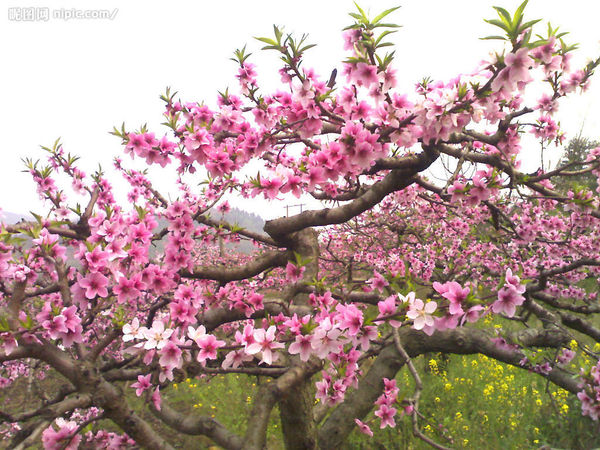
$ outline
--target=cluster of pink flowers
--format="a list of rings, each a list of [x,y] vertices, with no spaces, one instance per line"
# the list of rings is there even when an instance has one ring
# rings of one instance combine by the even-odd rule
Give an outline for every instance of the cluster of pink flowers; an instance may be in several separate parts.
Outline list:
[[[503,313],[507,315],[507,317],[513,317],[516,311],[516,307],[522,305],[526,298],[521,295],[525,292],[526,288],[523,284],[521,286],[519,277],[513,275],[511,269],[507,269],[505,276],[505,283],[502,288],[498,291],[498,298],[492,305],[492,311],[495,313]]]
[[[577,395],[582,405],[582,414],[588,416],[595,421],[600,420],[600,360],[596,365],[591,367],[588,371],[582,371],[581,375],[582,375],[581,391]]]
[[[36,318],[48,335],[49,339],[61,339],[64,346],[69,347],[75,343],[79,343],[83,342],[81,319],[78,314],[76,306],[64,307],[59,314],[53,315],[51,303],[46,303],[36,317]]]
[[[52,426],[46,428],[42,434],[42,441],[45,449],[50,450],[74,450],[78,449],[82,438],[79,434],[75,434],[79,427],[75,421],[68,421],[60,417],[55,420],[55,424],[58,428],[58,431]]]

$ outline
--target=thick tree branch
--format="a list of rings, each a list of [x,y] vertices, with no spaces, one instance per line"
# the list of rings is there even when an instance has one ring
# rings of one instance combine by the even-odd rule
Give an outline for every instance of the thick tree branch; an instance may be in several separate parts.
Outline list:
[[[209,279],[223,282],[227,282],[251,278],[261,273],[266,270],[276,267],[284,266],[287,262],[289,258],[289,253],[284,251],[273,251],[262,254],[251,261],[241,266],[233,268],[229,268],[214,266],[197,267],[193,271],[181,270],[180,274],[183,278],[200,279]]]
[[[303,381],[309,378],[321,368],[321,363],[310,362],[291,367],[288,371],[273,382],[261,385],[258,395],[255,396],[253,408],[249,418],[247,431],[245,437],[245,448],[251,450],[261,450],[265,447],[266,441],[266,432],[269,418],[272,410],[276,403],[294,387]]]
[[[208,437],[220,446],[226,449],[236,450],[244,448],[244,442],[242,438],[226,429],[223,425],[210,417],[191,414],[180,413],[173,409],[163,401],[160,412],[151,406],[150,409],[155,416],[170,427],[179,432],[190,435],[203,435]]]

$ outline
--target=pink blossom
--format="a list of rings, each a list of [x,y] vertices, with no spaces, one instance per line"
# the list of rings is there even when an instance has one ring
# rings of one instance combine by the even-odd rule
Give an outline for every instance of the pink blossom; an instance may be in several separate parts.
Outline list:
[[[466,312],[461,320],[461,325],[466,321],[472,323],[476,322],[480,317],[480,312],[484,310],[484,307],[480,305],[475,305],[470,308]]]
[[[73,421],[68,421],[59,416],[54,423],[60,428],[56,432],[52,426],[47,427],[42,434],[42,441],[45,449],[50,450],[76,450],[79,446],[82,437],[78,434],[74,434],[77,430],[77,423]]]
[[[98,272],[91,272],[85,277],[79,280],[79,285],[86,290],[85,297],[89,299],[93,299],[97,296],[104,297],[108,296],[107,284],[108,286],[108,278]]]
[[[309,80],[305,80],[302,84],[294,89],[294,100],[302,104],[304,108],[308,107],[314,99],[315,95],[314,91],[311,89],[311,85]]]
[[[368,88],[373,84],[379,81],[377,74],[377,67],[363,63],[359,63],[355,65],[352,71],[352,79],[356,82],[358,86],[364,86]]]
[[[137,382],[132,384],[131,387],[136,389],[136,395],[139,397],[145,391],[151,387],[150,378],[151,378],[151,374],[146,374],[148,375],[140,375],[138,376],[138,380]]]
[[[296,336],[295,342],[290,345],[288,350],[290,354],[300,354],[300,359],[303,361],[308,361],[312,352],[312,335],[302,335],[300,334]]]
[[[347,327],[348,331],[347,332],[348,336],[353,336],[357,335],[361,328],[363,324],[363,313],[356,306],[352,304],[348,305],[341,305],[341,304],[336,307],[336,310],[340,313],[340,317],[337,320],[339,321],[341,328],[346,329]]]
[[[160,392],[160,386],[157,386],[153,393],[152,392],[151,400],[156,410],[160,411],[161,410],[161,406],[162,400]]]
[[[177,344],[169,339],[159,352],[160,357],[159,364],[164,367],[170,368],[170,369],[181,366],[182,360],[181,356],[182,352]]]
[[[173,333],[174,329],[166,329],[162,320],[155,320],[153,323],[152,328],[143,330],[144,336],[147,340],[144,346],[145,350],[150,350],[155,348],[159,350],[164,347],[170,337]]]
[[[139,282],[133,279],[128,279],[125,277],[120,277],[118,283],[114,286],[113,291],[117,296],[119,303],[125,303],[135,299],[140,295],[140,291],[138,290]]]
[[[239,367],[245,362],[252,361],[253,357],[245,352],[243,348],[238,350],[235,350],[228,353],[224,359],[222,366],[223,369],[228,369],[232,367],[234,369]]]
[[[524,303],[525,299],[513,285],[506,285],[498,291],[498,299],[492,305],[492,311],[495,313],[505,313],[509,317],[513,317],[516,311],[516,307]]]
[[[369,426],[360,420],[356,418],[355,421],[356,425],[359,427],[359,431],[362,433],[367,435],[371,437],[373,436],[373,432],[371,430]]]
[[[108,260],[109,254],[108,252],[102,250],[100,246],[96,246],[91,252],[86,252],[85,259],[91,269],[96,271],[104,268]]]
[[[144,339],[144,331],[147,330],[145,327],[140,327],[139,320],[136,318],[134,318],[131,323],[125,324],[122,329],[123,333],[123,341],[126,342],[130,341],[134,339]]]
[[[51,339],[58,339],[61,333],[67,333],[68,329],[65,324],[65,318],[61,314],[43,322],[42,325],[48,332]]]
[[[397,426],[395,422],[394,417],[397,411],[396,409],[388,406],[384,403],[374,414],[381,419],[381,423],[380,428],[384,428],[388,426],[393,427]]]
[[[410,310],[406,313],[407,317],[413,320],[413,328],[420,330],[426,326],[430,327],[434,325],[434,319],[431,314],[435,311],[437,307],[437,303],[433,301],[429,301],[425,305],[421,299],[416,299],[410,306]]]
[[[378,302],[378,306],[380,317],[385,316],[390,316],[396,314],[397,310],[396,301],[396,296],[394,295],[388,297],[383,301]],[[401,322],[394,320],[389,320],[390,325],[395,328],[401,327]]]
[[[376,289],[382,292],[385,287],[389,285],[387,281],[379,272],[375,271],[374,270],[373,277],[367,281],[370,285],[372,289]]]
[[[450,302],[449,313],[453,315],[458,314],[463,314],[463,310],[461,306],[462,302],[466,299],[470,291],[469,287],[463,289],[457,282],[452,281],[442,284],[435,282],[433,284],[433,288]]]
[[[204,337],[206,334],[206,328],[202,325],[201,325],[196,328],[192,327],[193,326],[188,326],[188,332],[187,334],[189,338],[196,342],[197,346],[199,343],[200,339]]]
[[[519,294],[523,294],[525,292],[526,288],[526,287],[520,284],[520,279],[519,277],[512,274],[512,270],[510,268],[506,270],[505,278],[507,285],[513,286],[515,289]]]
[[[196,341],[198,346],[201,349],[198,353],[197,358],[198,362],[204,363],[208,359],[217,359],[217,352],[218,348],[225,346],[225,342],[217,339],[214,335],[205,334]]]
[[[507,68],[510,70],[510,79],[512,83],[521,82],[527,82],[531,80],[531,76],[529,74],[529,70],[534,62],[530,56],[528,56],[529,50],[527,47],[522,47],[514,53],[507,54],[504,60]]]
[[[270,365],[277,360],[279,355],[273,351],[280,348],[284,348],[284,344],[275,341],[276,326],[270,326],[266,331],[263,329],[258,329],[254,331],[254,342],[246,347],[246,352],[251,355],[261,353],[261,362]]]
[[[338,351],[342,343],[339,339],[341,334],[341,330],[335,326],[332,325],[329,318],[326,318],[315,331],[311,345],[317,356],[322,359],[326,358],[329,353]]]
[[[301,280],[303,274],[305,270],[305,266],[297,266],[294,264],[290,262],[288,262],[286,266],[286,275],[288,279],[290,282],[295,283]]]

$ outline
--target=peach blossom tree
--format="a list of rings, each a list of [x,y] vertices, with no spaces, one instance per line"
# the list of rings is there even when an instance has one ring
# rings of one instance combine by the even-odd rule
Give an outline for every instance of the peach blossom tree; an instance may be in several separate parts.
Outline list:
[[[0,380],[5,391],[24,379],[34,384],[48,375],[64,381],[51,397],[41,391],[27,409],[0,407],[3,436],[21,449],[41,439],[45,448],[174,448],[132,405],[131,398],[142,397],[141,406],[177,433],[206,437],[227,449],[264,449],[269,417],[277,406],[286,448],[340,448],[353,428],[372,435],[371,427],[391,427],[408,420],[415,435],[437,448],[445,448],[421,432],[419,401],[424,386],[413,359],[425,353],[481,354],[537,374],[580,398],[583,414],[597,420],[600,415],[600,363],[573,371],[568,364],[576,355],[567,345],[575,338],[579,350],[598,360],[592,344],[600,341],[597,275],[600,270],[600,216],[598,191],[574,188],[563,194],[554,189],[554,182],[587,173],[600,176],[600,148],[591,149],[586,160],[526,173],[520,169],[529,135],[546,146],[564,141],[556,116],[561,98],[586,88],[599,59],[581,68],[570,65],[572,49],[550,25],[542,36],[533,31],[538,21],[524,19],[525,1],[514,14],[496,6],[497,19],[489,20],[505,47],[467,72],[447,81],[423,79],[409,93],[399,89],[389,37],[398,26],[386,22],[396,7],[371,18],[359,7],[343,34],[348,55],[339,73],[321,74],[304,64],[304,55],[313,45],[274,26],[274,36],[258,39],[280,58],[281,85],[270,91],[260,86],[250,54],[244,49],[235,52],[239,90],[219,94],[215,105],[177,99],[168,89],[164,96],[165,135],[142,128],[113,130],[131,159],[177,173],[177,193],[160,192],[145,171],[128,168],[127,159],[115,158],[115,166],[132,187],[120,205],[106,173],[85,174],[58,141],[47,150],[47,162],[27,160],[27,167],[48,209],[32,221],[0,226]],[[240,374],[272,380],[261,384],[243,433],[237,434],[212,417],[174,408],[167,395],[176,379],[216,375]],[[309,195],[325,206],[268,221],[259,233],[223,220],[231,196],[274,201]],[[251,253],[224,251],[218,242],[254,242]],[[485,315],[493,315],[512,325],[491,330],[480,325]],[[395,375],[406,369],[414,379],[414,389],[398,385]],[[93,426],[110,420],[121,433]],[[531,91],[544,93],[531,100]]]

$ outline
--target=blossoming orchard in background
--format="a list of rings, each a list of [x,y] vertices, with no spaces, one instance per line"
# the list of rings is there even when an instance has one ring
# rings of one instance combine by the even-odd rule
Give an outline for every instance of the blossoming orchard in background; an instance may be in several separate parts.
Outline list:
[[[118,205],[104,173],[84,174],[77,166],[77,160],[58,143],[46,149],[49,163],[26,161],[48,210],[33,221],[0,228],[0,353],[4,390],[26,378],[57,377],[67,383],[52,397],[45,397],[31,410],[2,409],[3,435],[24,448],[40,439],[46,448],[75,448],[82,442],[101,448],[173,448],[129,402],[136,395],[161,422],[180,433],[206,436],[224,448],[263,449],[270,413],[278,406],[286,448],[340,448],[353,428],[372,436],[371,427],[395,427],[399,421],[411,420],[413,433],[438,449],[444,447],[421,432],[419,398],[424,385],[412,359],[427,352],[481,354],[534,373],[580,397],[583,414],[597,420],[600,415],[600,363],[571,374],[566,365],[576,356],[568,342],[597,359],[589,344],[600,340],[593,316],[599,313],[600,213],[597,193],[575,186],[564,195],[554,189],[553,181],[590,172],[600,177],[600,148],[592,149],[587,158],[549,171],[521,172],[521,166],[523,133],[531,133],[545,145],[564,140],[554,116],[562,97],[586,87],[599,59],[582,68],[570,67],[571,47],[552,26],[539,36],[523,15],[524,2],[513,15],[497,7],[498,19],[487,21],[499,29],[505,50],[449,81],[421,80],[413,92],[401,92],[396,85],[393,55],[385,38],[397,27],[384,21],[397,7],[370,19],[359,7],[344,35],[348,57],[340,74],[320,74],[302,63],[310,44],[275,27],[273,38],[258,38],[281,58],[281,86],[271,93],[261,90],[248,52],[237,50],[239,94],[220,93],[216,109],[200,102],[178,100],[169,91],[163,96],[168,133],[160,137],[148,129],[114,129],[131,158],[153,165],[177,167],[179,195],[168,197],[155,189],[147,175],[117,158],[115,164],[131,185],[128,205]],[[175,410],[164,396],[176,378],[235,373],[267,378],[255,398],[244,436],[225,428],[217,418]],[[250,231],[223,220],[227,195],[276,200],[287,194],[313,196],[329,206],[266,222],[263,232]],[[254,253],[224,252],[220,243],[244,239],[255,243]],[[506,319],[503,329],[486,329],[479,319],[487,314]],[[447,174],[443,181],[432,181],[424,173],[439,161]],[[395,376],[406,366],[415,389],[398,385]],[[531,105],[524,95],[540,85],[545,93]],[[72,193],[86,198],[81,206],[60,182],[70,178]],[[262,166],[255,178],[241,175],[249,164]],[[123,434],[100,428],[111,420]]]

